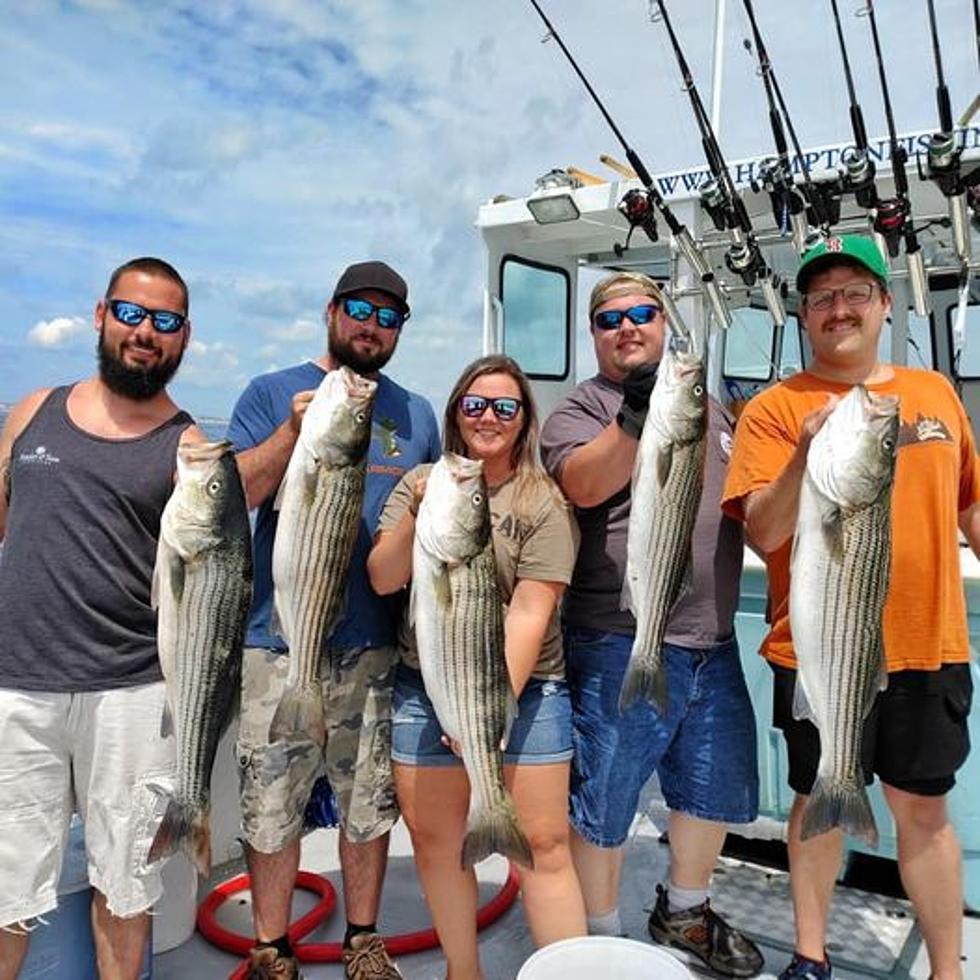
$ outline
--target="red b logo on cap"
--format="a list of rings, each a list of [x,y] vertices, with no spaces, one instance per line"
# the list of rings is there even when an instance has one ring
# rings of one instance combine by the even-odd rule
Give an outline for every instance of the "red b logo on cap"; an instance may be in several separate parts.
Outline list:
[[[828,252],[841,252],[842,248],[842,240],[837,237],[830,237],[827,241],[826,246]]]

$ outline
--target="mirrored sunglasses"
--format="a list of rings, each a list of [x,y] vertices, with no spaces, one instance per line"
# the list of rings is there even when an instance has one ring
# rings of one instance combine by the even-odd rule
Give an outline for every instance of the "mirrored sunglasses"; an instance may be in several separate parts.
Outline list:
[[[604,330],[611,330],[618,329],[622,324],[624,318],[628,318],[632,323],[638,326],[651,323],[662,310],[657,304],[644,304],[631,307],[625,310],[609,310],[596,313],[594,317],[594,325],[598,328]]]
[[[187,317],[183,314],[165,310],[152,310],[134,302],[117,299],[111,299],[108,304],[114,318],[124,324],[132,328],[138,327],[146,317],[150,317],[153,328],[158,332],[165,334],[175,333],[182,329],[186,323]]]
[[[511,421],[517,416],[522,406],[521,400],[511,397],[501,397],[489,399],[478,395],[467,394],[460,397],[459,402],[459,409],[466,418],[480,418],[490,405],[495,416],[502,421]]]
[[[407,314],[399,309],[388,306],[381,306],[364,299],[350,297],[343,299],[343,307],[346,315],[358,321],[364,322],[368,320],[374,315],[379,326],[386,329],[399,329],[407,318]]]

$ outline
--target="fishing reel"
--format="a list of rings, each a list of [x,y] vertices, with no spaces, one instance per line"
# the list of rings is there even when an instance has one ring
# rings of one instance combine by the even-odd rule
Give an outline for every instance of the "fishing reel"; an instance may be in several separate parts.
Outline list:
[[[893,258],[898,256],[900,248],[900,242],[905,232],[907,223],[910,217],[910,207],[908,201],[903,198],[893,198],[885,200],[878,200],[873,225],[874,230],[884,238],[889,255]]]
[[[845,191],[854,194],[858,204],[865,209],[873,209],[876,204],[875,178],[876,174],[876,168],[867,151],[854,148],[847,148],[842,154],[841,159],[844,169],[841,175]]]
[[[806,204],[804,199],[795,185],[789,168],[785,161],[775,157],[767,157],[760,162],[758,170],[758,179],[751,182],[752,191],[764,190],[770,198],[775,223],[782,236],[791,233],[797,251],[802,252],[803,244],[807,234]]]
[[[961,151],[956,145],[955,135],[951,132],[932,133],[926,152],[924,169],[921,154],[916,157],[920,178],[931,180],[947,199],[950,225],[952,229],[954,248],[961,261],[969,263],[971,257],[971,250],[968,207],[968,186],[970,182],[980,180],[980,167],[964,180],[961,174]]]
[[[724,190],[717,180],[710,178],[699,186],[699,195],[701,206],[709,215],[717,231],[724,231],[730,227],[728,200]]]
[[[633,233],[638,228],[642,229],[652,243],[658,241],[658,232],[653,198],[649,191],[635,188],[626,193],[617,206],[617,210],[624,216],[630,227],[624,244],[615,243],[613,247],[615,254],[620,257],[628,250]]]
[[[761,251],[755,242],[742,238],[733,243],[725,253],[724,260],[727,267],[732,273],[740,277],[745,285],[751,288],[760,279],[768,276],[769,270]]]

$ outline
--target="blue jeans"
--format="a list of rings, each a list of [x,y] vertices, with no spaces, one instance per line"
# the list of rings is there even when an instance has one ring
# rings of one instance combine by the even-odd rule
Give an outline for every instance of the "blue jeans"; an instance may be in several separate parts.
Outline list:
[[[667,672],[668,704],[665,718],[649,702],[640,702],[621,714],[618,705],[620,689],[630,655],[633,636],[580,628],[565,628],[564,641],[567,675],[572,702],[574,756],[571,776],[570,821],[581,837],[600,847],[618,847],[625,841],[644,784],[656,769],[667,807],[706,820],[729,823],[746,823],[756,819],[758,807],[758,777],[754,715],[734,637],[705,651],[664,644],[663,655]]]
[[[567,762],[572,756],[571,710],[567,685],[563,680],[542,680],[532,677],[527,681],[518,703],[518,713],[513,723],[504,755],[504,764],[536,765]],[[462,760],[441,743],[442,730],[424,686],[421,673],[403,664],[398,669],[394,691],[392,737],[392,759],[399,764],[431,767],[462,765]]]

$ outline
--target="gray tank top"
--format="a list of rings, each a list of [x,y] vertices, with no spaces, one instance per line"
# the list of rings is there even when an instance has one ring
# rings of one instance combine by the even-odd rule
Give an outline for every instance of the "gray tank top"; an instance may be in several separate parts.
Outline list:
[[[172,490],[178,441],[192,419],[183,410],[144,436],[127,439],[107,439],[84,432],[71,421],[65,408],[70,387],[53,390],[11,448],[11,493],[3,552],[0,556],[0,687],[62,693],[129,687],[161,679],[156,642],[156,615],[150,604],[151,581],[162,510]]]

